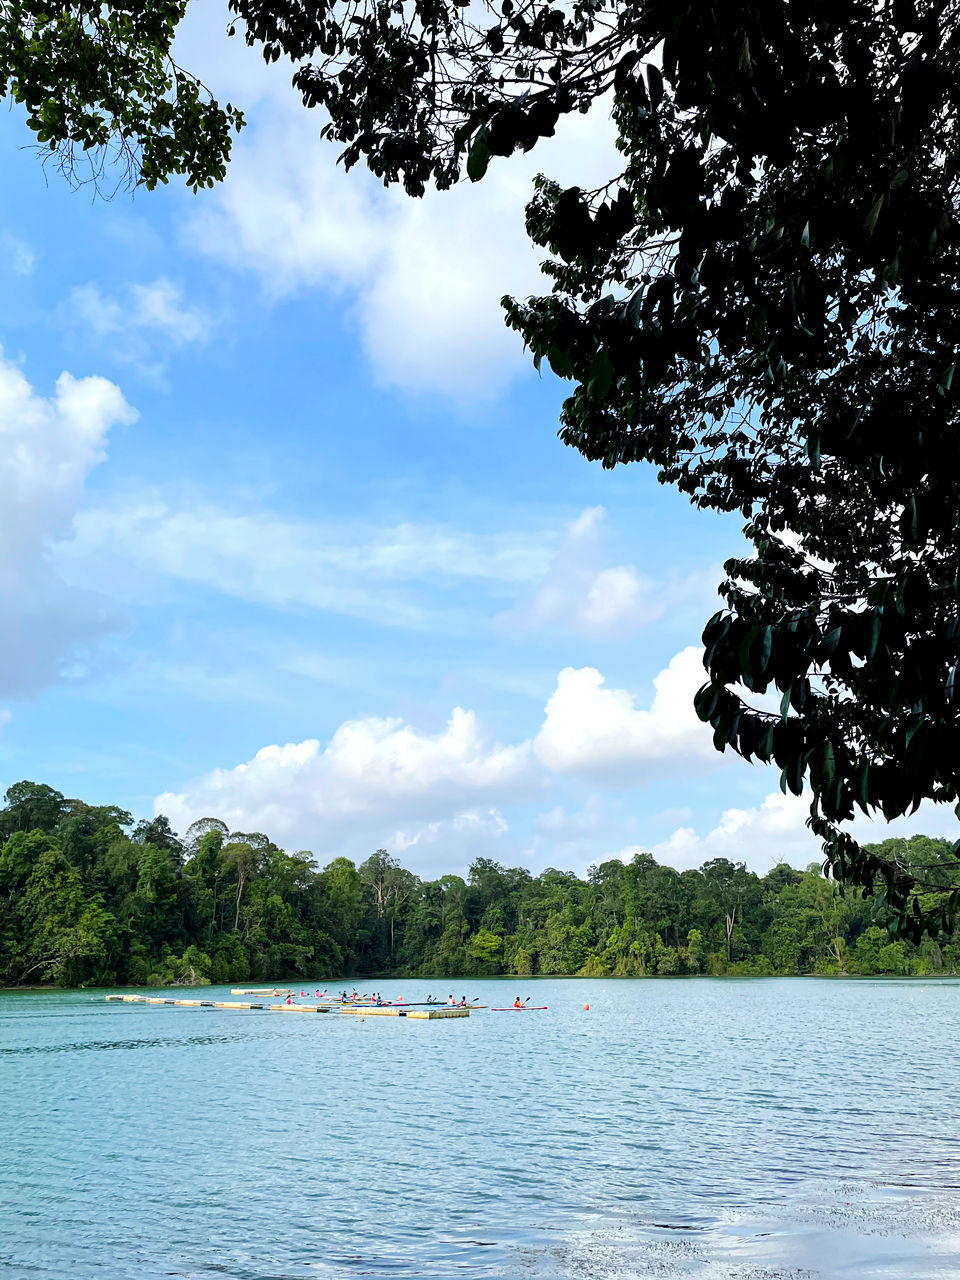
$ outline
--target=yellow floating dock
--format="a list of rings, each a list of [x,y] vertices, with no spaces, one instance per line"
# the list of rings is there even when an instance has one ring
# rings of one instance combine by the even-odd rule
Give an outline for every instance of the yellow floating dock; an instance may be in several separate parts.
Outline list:
[[[250,1010],[304,1013],[325,1013],[338,1012],[350,1015],[394,1017],[427,1020],[468,1017],[471,1011],[469,1007],[401,1008],[396,1006],[316,1005],[276,1003],[270,1004],[234,1001],[220,1001],[146,996],[138,994],[109,994],[104,997],[106,1002],[117,1002],[156,1005],[185,1006],[221,1009]]]
[[[230,995],[249,995],[272,996],[283,996],[295,994],[293,989],[278,988],[270,987],[271,988],[251,989],[231,989]]]
[[[273,1004],[269,1005],[270,1011],[281,1011],[305,1013],[326,1013],[330,1012],[329,1006],[314,1006],[292,1004],[288,1005],[284,1003],[282,1004]]]
[[[469,1007],[446,1007],[434,1009],[404,1009],[396,1007],[367,1007],[345,1006],[339,1011],[345,1014],[369,1016],[390,1016],[424,1020],[467,1017],[470,1013]]]

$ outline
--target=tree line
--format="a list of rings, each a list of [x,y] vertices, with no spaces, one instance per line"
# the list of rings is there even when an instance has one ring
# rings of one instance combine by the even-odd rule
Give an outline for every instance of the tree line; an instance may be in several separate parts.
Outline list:
[[[338,856],[321,869],[310,852],[286,853],[262,833],[231,832],[218,818],[201,818],[180,838],[163,816],[138,822],[117,806],[91,806],[44,785],[23,781],[8,789],[0,816],[0,983],[7,985],[199,984],[296,977],[311,980],[367,976],[480,977],[504,974],[606,976],[848,974],[931,974],[960,972],[960,931],[925,936],[917,945],[893,932],[894,915],[880,896],[841,895],[815,865],[802,872],[781,862],[762,877],[723,857],[682,873],[639,851],[627,864],[615,858],[590,867],[584,877],[552,868],[537,875],[481,857],[474,860],[466,878],[452,874],[422,880],[381,848],[359,865]],[[934,868],[955,883],[959,864],[948,841],[919,836],[886,841],[876,852],[909,868]]]

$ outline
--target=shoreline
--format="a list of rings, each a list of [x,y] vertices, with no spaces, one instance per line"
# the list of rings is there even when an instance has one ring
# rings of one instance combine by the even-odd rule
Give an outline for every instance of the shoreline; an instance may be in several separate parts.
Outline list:
[[[746,982],[780,982],[787,980],[902,982],[936,982],[960,979],[960,971],[934,974],[918,974],[790,973],[757,975],[743,974],[718,974],[587,975],[569,974],[522,976],[508,974],[444,976],[444,980],[455,983],[480,982],[531,983],[565,981],[602,982]],[[0,986],[0,994],[93,992],[115,990],[135,991],[140,990],[164,991],[217,989],[230,986],[231,982],[209,983],[153,985],[147,983],[94,985],[70,987],[45,984],[31,984],[20,986]],[[440,979],[389,975],[363,975],[363,982],[435,982]],[[274,980],[256,979],[267,987],[289,984],[311,986],[322,980],[329,986],[332,980],[305,979],[287,977]],[[332,985],[343,985],[344,979],[337,979]]]

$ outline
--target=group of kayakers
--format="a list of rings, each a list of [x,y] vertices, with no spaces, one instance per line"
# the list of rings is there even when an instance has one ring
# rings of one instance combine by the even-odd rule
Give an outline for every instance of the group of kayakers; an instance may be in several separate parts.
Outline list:
[[[313,999],[326,999],[344,1004],[353,1004],[360,1003],[381,1006],[385,1004],[404,1004],[402,995],[391,1001],[385,1001],[380,993],[362,994],[354,990],[351,995],[345,990],[338,995],[329,996],[326,990],[316,988]],[[459,1000],[451,992],[445,1001],[428,994],[426,1004],[445,1004],[446,1006],[464,1008],[468,1007],[467,997],[463,994]],[[295,1003],[297,993],[287,993],[285,1002],[289,1005]],[[311,998],[305,988],[298,994],[303,998]],[[280,996],[280,991],[274,991],[274,995]],[[519,999],[514,1007],[519,1007]]]
[[[328,999],[342,1004],[355,1003],[372,1004],[379,1007],[385,1004],[404,1004],[401,995],[392,1001],[384,1001],[379,992],[363,995],[355,990],[350,996],[345,989],[339,996],[330,997],[326,990],[322,991],[317,987],[313,999]],[[458,1000],[451,992],[445,1001],[428,993],[426,1004],[444,1004],[450,1007],[467,1008],[468,1004],[465,994]],[[512,1008],[520,1009],[525,1006],[518,995],[513,1002]],[[290,1006],[295,1000],[295,993],[287,993],[285,1003]],[[310,998],[306,990],[302,989],[299,997]],[[274,995],[279,996],[280,992],[275,990]]]
[[[350,995],[345,989],[338,995],[329,995],[326,989],[322,991],[317,987],[312,998],[320,1000],[328,1000],[339,1003],[346,1004],[354,1003],[373,1004],[378,1006],[389,1003],[403,1003],[402,997],[398,996],[395,1001],[385,1001],[379,992],[368,994],[362,994],[355,990]],[[296,993],[288,993],[285,1000],[288,1005],[294,1003],[296,999]],[[299,993],[300,997],[310,998],[309,993],[303,988]],[[279,996],[280,992],[275,990],[274,995]]]

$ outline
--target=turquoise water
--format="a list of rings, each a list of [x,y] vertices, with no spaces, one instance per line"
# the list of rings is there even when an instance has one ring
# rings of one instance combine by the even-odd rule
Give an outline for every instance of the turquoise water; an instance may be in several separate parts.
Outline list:
[[[297,1280],[366,1277],[668,1277],[759,1280],[866,1276],[916,1280],[960,1275],[960,1134],[956,1112],[960,985],[950,981],[704,980],[521,982],[457,982],[485,1004],[507,1004],[517,990],[550,1007],[544,1014],[476,1013],[468,1019],[432,1022],[107,1004],[89,992],[0,994],[0,1278]],[[421,999],[434,983],[382,982],[382,993]]]

